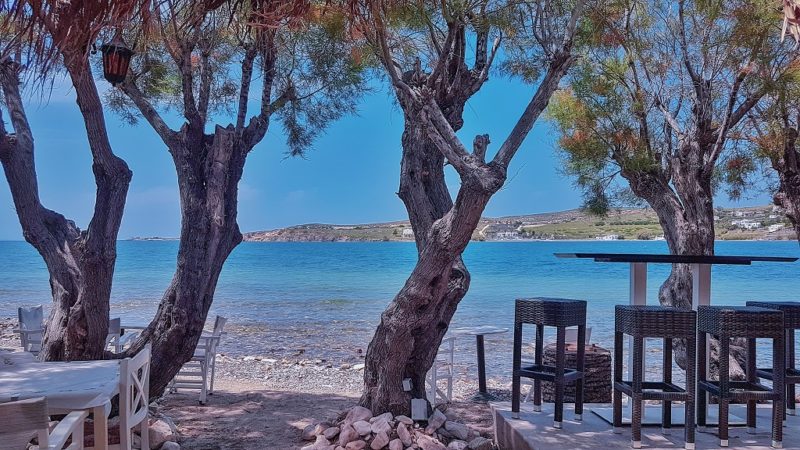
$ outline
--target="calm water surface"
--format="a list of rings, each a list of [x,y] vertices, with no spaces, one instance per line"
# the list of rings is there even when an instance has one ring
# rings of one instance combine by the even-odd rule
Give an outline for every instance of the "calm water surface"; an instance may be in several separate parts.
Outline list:
[[[383,309],[404,283],[415,262],[416,252],[413,243],[242,243],[229,258],[220,279],[212,314],[227,315],[234,324],[255,330],[250,352],[292,353],[298,347],[312,347],[321,340],[328,349],[346,351],[353,346],[365,348]],[[464,258],[472,274],[472,284],[453,321],[454,326],[485,324],[512,327],[514,299],[529,296],[562,296],[589,300],[589,325],[594,328],[592,340],[610,347],[613,325],[613,305],[628,301],[628,265],[615,263],[596,263],[590,260],[557,259],[553,252],[611,252],[656,253],[667,252],[664,241],[636,242],[551,241],[545,242],[473,242],[468,247]],[[123,316],[123,322],[148,323],[173,273],[178,243],[173,241],[121,241],[112,297],[112,316]],[[711,297],[713,304],[740,304],[752,299],[800,300],[800,263],[756,263],[751,266],[714,266]],[[40,257],[26,242],[0,242],[0,262],[5,280],[0,287],[0,316],[13,317],[19,305],[48,304],[50,299],[47,271]],[[722,255],[800,256],[800,246],[793,242],[717,242],[716,253]],[[668,265],[650,265],[648,290],[651,301],[656,298],[658,287],[668,274]],[[508,343],[511,334],[496,339]]]

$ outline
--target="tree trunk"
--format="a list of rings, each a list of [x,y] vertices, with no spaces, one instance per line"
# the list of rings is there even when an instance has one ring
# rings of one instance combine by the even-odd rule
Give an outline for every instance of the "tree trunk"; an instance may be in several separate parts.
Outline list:
[[[457,306],[468,290],[471,277],[460,256],[469,241],[469,236],[456,242],[448,242],[451,236],[433,232],[434,225],[452,209],[453,203],[445,182],[443,155],[429,140],[419,119],[406,114],[405,128],[402,139],[403,152],[399,195],[407,210],[418,250],[418,263],[405,285],[382,315],[382,319],[368,348],[365,367],[365,391],[360,402],[375,411],[391,411],[396,414],[408,413],[411,398],[425,398],[425,375],[432,364]],[[470,202],[476,210],[467,223],[461,225],[473,230],[489,197],[484,193],[474,193],[476,198]],[[401,381],[406,378],[412,379],[412,391],[403,392]],[[460,108],[456,119],[452,121],[460,125]],[[468,195],[462,187],[458,195]],[[451,249],[444,248],[447,243]]]
[[[101,359],[105,354],[105,341],[108,328],[110,295],[116,256],[116,242],[125,204],[131,173],[124,161],[113,154],[106,131],[102,107],[87,59],[83,54],[73,57],[65,56],[65,63],[75,88],[77,101],[83,117],[93,158],[93,170],[97,187],[94,213],[87,230],[82,232],[73,223],[57,213],[42,206],[39,199],[34,160],[34,147],[32,133],[26,118],[19,90],[19,66],[8,61],[2,64],[2,86],[16,136],[4,134],[6,143],[0,156],[9,185],[25,239],[35,247],[45,261],[49,271],[53,303],[40,357],[47,360]]]
[[[177,169],[182,215],[181,230],[176,272],[162,299],[155,317],[128,353],[135,354],[149,341],[152,345],[152,365],[150,383],[151,396],[159,396],[184,364],[191,359],[202,332],[212,302],[218,279],[226,259],[242,239],[237,222],[238,187],[247,153],[233,126],[223,127],[217,126],[213,135],[192,132],[192,127],[185,125],[168,145]]]
[[[771,162],[779,177],[779,189],[774,198],[774,203],[784,209],[786,215],[790,220],[794,227],[798,241],[800,241],[800,160],[796,146],[798,135],[798,130],[792,127],[787,126],[784,131],[784,146],[781,153],[772,157]]]
[[[714,225],[713,192],[711,185],[711,174],[701,169],[703,165],[699,164],[700,158],[694,159],[694,155],[700,152],[693,152],[685,159],[673,158],[671,179],[673,188],[667,178],[661,174],[633,174],[623,170],[622,175],[628,180],[634,193],[641,198],[645,199],[657,215],[671,254],[682,255],[714,255],[715,232]],[[673,306],[691,310],[693,295],[691,266],[686,264],[674,264],[669,276],[659,289],[659,302],[663,305]],[[744,341],[734,340],[731,347],[730,371],[733,379],[743,379],[746,349]],[[674,347],[676,363],[682,368],[686,369],[686,350],[684,340],[678,340]],[[712,338],[712,376],[717,373],[716,354],[719,342]]]

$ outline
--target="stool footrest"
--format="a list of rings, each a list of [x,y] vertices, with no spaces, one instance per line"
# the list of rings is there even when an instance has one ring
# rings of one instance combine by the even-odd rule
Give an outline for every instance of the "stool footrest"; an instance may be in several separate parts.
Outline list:
[[[686,390],[674,384],[665,382],[642,382],[642,399],[647,400],[678,401],[684,401],[688,399],[688,394]],[[618,381],[614,383],[614,389],[632,397],[634,393],[633,385],[633,381]]]
[[[787,368],[785,377],[784,379],[787,384],[800,384],[800,370],[789,368]],[[756,374],[758,377],[770,380],[773,380],[773,368],[756,368]]]
[[[757,401],[766,400],[776,400],[780,398],[781,394],[768,387],[756,382],[740,381],[729,381],[729,389],[726,398],[737,401],[744,401],[753,400]],[[698,390],[705,391],[714,396],[721,397],[722,395],[718,381],[698,381]]]
[[[519,373],[521,377],[531,378],[546,381],[555,382],[555,367],[541,364],[539,365],[535,364],[530,366],[521,367]],[[583,378],[584,376],[583,372],[578,371],[574,369],[566,368],[564,370],[564,381],[568,382],[577,380]]]

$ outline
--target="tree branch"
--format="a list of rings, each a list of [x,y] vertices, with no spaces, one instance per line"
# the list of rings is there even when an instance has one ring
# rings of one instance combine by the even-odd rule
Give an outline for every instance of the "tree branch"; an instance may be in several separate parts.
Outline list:
[[[142,115],[161,138],[164,143],[170,148],[177,133],[169,127],[155,108],[149,102],[138,88],[129,76],[123,83],[119,85],[123,91],[134,103]]]

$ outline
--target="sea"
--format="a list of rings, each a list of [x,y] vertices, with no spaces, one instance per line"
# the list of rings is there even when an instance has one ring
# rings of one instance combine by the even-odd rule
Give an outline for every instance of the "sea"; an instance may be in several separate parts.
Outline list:
[[[220,278],[209,320],[218,314],[227,317],[235,334],[224,347],[231,353],[287,357],[302,355],[312,358],[355,361],[362,356],[384,309],[405,282],[417,260],[415,244],[403,242],[275,243],[242,242],[228,259]],[[574,252],[667,253],[665,241],[510,241],[506,242],[471,242],[463,256],[472,276],[471,285],[450,326],[490,325],[512,329],[515,299],[536,296],[566,297],[587,300],[589,312],[587,325],[592,328],[592,341],[609,349],[613,340],[613,306],[629,302],[629,265],[559,258],[553,254]],[[173,276],[178,246],[177,241],[120,241],[112,295],[112,317],[121,317],[123,324],[147,324],[154,314],[161,297]],[[759,262],[748,266],[714,266],[712,273],[712,304],[740,305],[749,300],[800,300],[800,263]],[[0,287],[0,317],[15,317],[17,306],[51,303],[48,273],[40,255],[26,242],[0,242],[0,259],[4,279]],[[800,256],[800,247],[796,241],[719,241],[715,250],[717,255]],[[486,342],[490,365],[504,371],[510,363],[511,332],[494,336]],[[656,303],[658,288],[668,275],[669,265],[650,264],[648,274],[648,302]],[[466,358],[474,360],[474,341],[460,343]]]

